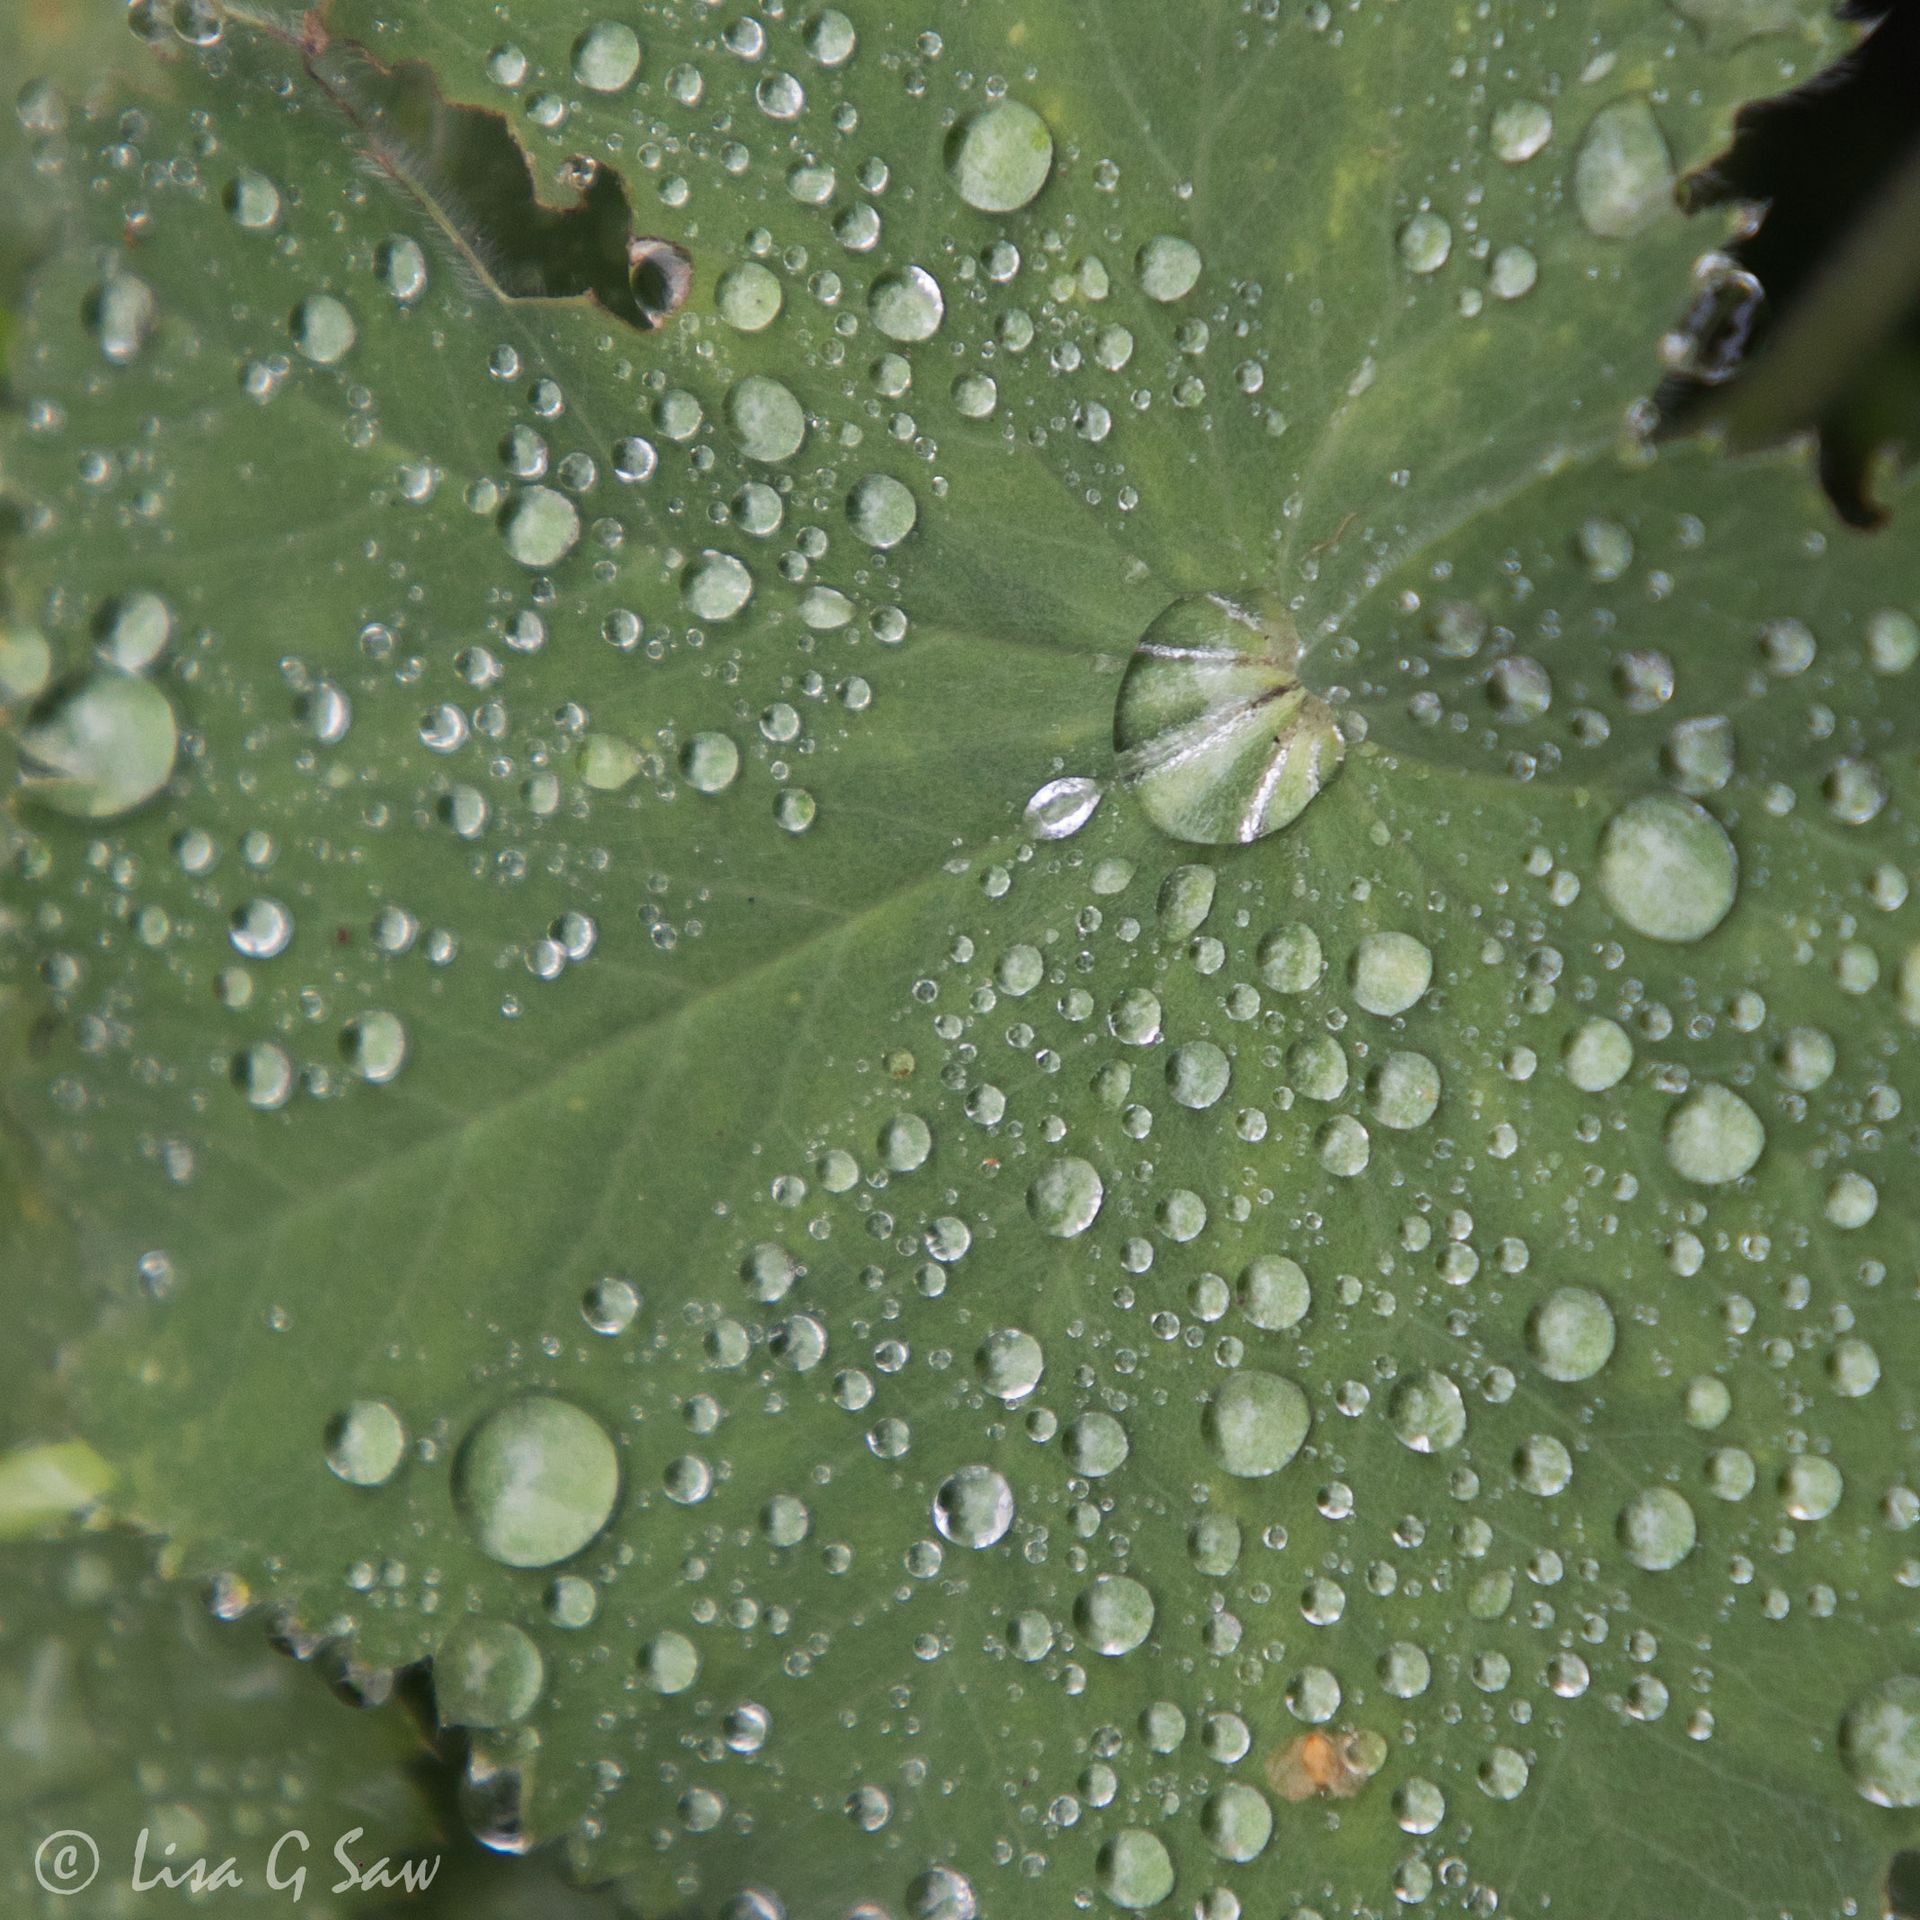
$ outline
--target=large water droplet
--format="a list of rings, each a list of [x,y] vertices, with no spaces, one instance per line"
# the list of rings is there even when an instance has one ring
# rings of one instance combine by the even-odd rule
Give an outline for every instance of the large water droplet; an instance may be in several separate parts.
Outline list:
[[[1464,1398],[1458,1385],[1447,1375],[1427,1368],[1398,1383],[1390,1401],[1389,1420],[1397,1439],[1412,1451],[1429,1454],[1453,1449],[1466,1436],[1467,1420]]]
[[[1126,1575],[1100,1574],[1081,1593],[1075,1605],[1075,1620],[1090,1647],[1109,1658],[1123,1655],[1141,1646],[1152,1630],[1156,1608],[1150,1592],[1141,1582]]]
[[[619,1490],[619,1466],[613,1443],[597,1420],[572,1403],[547,1395],[533,1395],[505,1404],[478,1424],[460,1451],[454,1474],[454,1495],[482,1550],[495,1560],[516,1567],[542,1567],[564,1560],[588,1544],[608,1522]]]
[[[933,1516],[936,1527],[947,1540],[970,1548],[981,1549],[994,1545],[1007,1534],[1015,1515],[1014,1493],[1006,1478],[991,1466],[973,1465],[961,1468],[942,1482],[933,1499]]]
[[[1044,120],[1028,106],[1004,99],[965,120],[949,138],[947,160],[949,175],[961,199],[979,211],[1006,214],[1029,204],[1045,184],[1053,159],[1053,140]]]
[[[1704,1185],[1721,1185],[1740,1179],[1754,1167],[1765,1145],[1765,1125],[1744,1099],[1718,1083],[1706,1083],[1691,1094],[1670,1114],[1662,1137],[1668,1163],[1682,1178]]]
[[[1646,101],[1630,98],[1605,107],[1594,117],[1582,139],[1574,164],[1573,197],[1583,223],[1596,237],[1626,239],[1671,206],[1673,181],[1671,157],[1665,136]]]
[[[1691,1507],[1681,1494],[1669,1488],[1653,1488],[1636,1495],[1619,1514],[1618,1536],[1630,1562],[1646,1571],[1667,1571],[1679,1565],[1692,1551],[1697,1539],[1697,1523]]]
[[[128,812],[158,794],[172,773],[178,738],[177,720],[167,696],[147,680],[105,669],[56,689],[35,711],[19,735],[20,777],[26,793],[37,802],[61,813],[86,818],[107,818]]]
[[[935,278],[920,266],[910,266],[900,271],[884,275],[874,282],[869,294],[869,313],[877,330],[893,341],[908,343],[929,339],[938,329],[944,315],[944,296]]]
[[[1030,1182],[1027,1208],[1041,1232],[1055,1238],[1073,1238],[1088,1229],[1100,1210],[1105,1190],[1099,1174],[1090,1163],[1075,1157],[1063,1157],[1050,1163]]]
[[[433,1683],[436,1712],[442,1725],[497,1729],[524,1719],[538,1699],[544,1683],[544,1663],[537,1647],[523,1630],[507,1622],[468,1619],[456,1623],[433,1656]]]
[[[1612,1309],[1600,1294],[1585,1288],[1569,1287],[1556,1290],[1536,1306],[1528,1322],[1528,1343],[1537,1368],[1550,1379],[1561,1382],[1583,1381],[1599,1372],[1611,1355],[1617,1337]]]
[[[1203,1434],[1211,1454],[1225,1472],[1243,1478],[1263,1477],[1284,1468],[1298,1453],[1312,1422],[1307,1396],[1294,1381],[1271,1373],[1249,1370],[1235,1373],[1209,1398],[1203,1417]]]
[[[1115,712],[1114,736],[1121,772],[1155,825],[1176,838],[1208,844],[1248,843],[1292,822],[1332,777],[1345,754],[1330,708],[1299,683],[1300,641],[1290,615],[1277,601],[1240,602],[1210,593],[1176,600],[1145,630],[1123,680]]]
[[[397,1410],[385,1399],[363,1399],[352,1402],[328,1424],[325,1440],[325,1458],[331,1471],[348,1484],[361,1487],[379,1487],[391,1479],[404,1457],[407,1441],[406,1428]]]
[[[1221,1858],[1240,1864],[1254,1859],[1266,1848],[1273,1830],[1273,1810],[1263,1795],[1255,1788],[1240,1782],[1231,1782],[1212,1793],[1201,1809],[1201,1828],[1211,1850]]]
[[[752,459],[770,465],[785,461],[799,451],[805,439],[807,427],[804,409],[790,390],[778,380],[751,373],[736,382],[727,395],[725,406],[728,423],[743,453]]]
[[[1630,800],[1610,818],[1600,837],[1598,880],[1609,905],[1634,930],[1650,938],[1677,943],[1698,940],[1720,925],[1736,898],[1738,862],[1733,843],[1719,822],[1696,802],[1671,795],[1653,794]]]
[[[1840,1720],[1839,1749],[1843,1765],[1860,1795],[1878,1806],[1893,1808],[1920,1807],[1920,1678],[1899,1673],[1854,1700]]]
[[[877,550],[888,550],[900,544],[914,528],[919,510],[912,491],[903,483],[890,475],[875,473],[861,478],[849,493],[847,503],[848,520],[857,537]]]
[[[577,83],[595,93],[610,94],[621,92],[632,82],[641,67],[642,49],[636,32],[624,22],[602,20],[588,27],[575,44],[572,71]]]
[[[508,555],[521,565],[531,569],[549,568],[570,553],[580,538],[581,526],[578,510],[567,496],[553,489],[538,485],[523,488],[509,504],[500,525]]]

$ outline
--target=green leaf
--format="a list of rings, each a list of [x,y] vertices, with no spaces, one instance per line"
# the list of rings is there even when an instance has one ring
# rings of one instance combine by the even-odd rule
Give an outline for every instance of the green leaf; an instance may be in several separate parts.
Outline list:
[[[303,33],[200,13],[202,51],[163,38],[141,127],[82,116],[65,161],[84,232],[36,280],[5,467],[27,504],[15,595],[76,674],[102,650],[177,714],[179,762],[148,806],[82,823],[18,802],[16,991],[41,1012],[9,1078],[31,1207],[72,1234],[71,1277],[114,1298],[65,1369],[77,1421],[183,1570],[239,1576],[299,1626],[378,1667],[433,1655],[442,1719],[469,1730],[469,1809],[497,1846],[552,1836],[653,1911],[1018,1913],[1100,1902],[1205,1914],[1537,1904],[1632,1913],[1861,1912],[1915,1830],[1907,1629],[1911,1055],[1914,570],[1894,547],[1839,544],[1797,459],[1732,466],[1622,444],[1699,233],[1669,207],[1671,179],[1721,144],[1737,101],[1818,64],[1826,32],[1777,8],[1151,10],[1033,16],[997,1],[922,22],[648,10],[629,81],[586,16],[339,4]],[[326,75],[351,47],[392,73],[421,62],[447,111],[509,108],[542,205],[614,173],[639,230],[691,260],[686,302],[653,333],[578,303],[499,299],[440,180],[384,163]],[[1264,639],[1229,671],[1148,652],[1175,607],[1253,608]],[[1269,809],[1300,736],[1317,772]]]
[[[219,1624],[195,1595],[152,1578],[144,1544],[118,1534],[67,1545],[9,1546],[0,1557],[0,1740],[8,1759],[0,1784],[0,1884],[10,1913],[36,1916],[77,1911],[117,1917],[188,1897],[159,1879],[203,1861],[203,1883],[233,1864],[205,1905],[212,1911],[268,1912],[291,1901],[298,1869],[300,1910],[329,1917],[384,1909],[388,1893],[334,1892],[345,1876],[332,1851],[341,1840],[359,1872],[381,1859],[426,1868],[443,1845],[419,1768],[421,1740],[399,1709],[357,1713],[332,1698],[314,1677],[265,1647],[256,1629]]]

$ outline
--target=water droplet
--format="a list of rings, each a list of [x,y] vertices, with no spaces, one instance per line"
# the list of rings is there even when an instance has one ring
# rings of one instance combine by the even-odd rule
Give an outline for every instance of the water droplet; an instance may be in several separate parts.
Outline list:
[[[432,1657],[435,1708],[441,1725],[499,1729],[524,1719],[536,1704],[544,1684],[544,1664],[538,1648],[523,1630],[506,1622],[469,1619],[456,1622]]]
[[[1395,1017],[1411,1009],[1430,988],[1434,966],[1430,950],[1414,936],[1396,932],[1366,934],[1357,945],[1350,970],[1355,1001],[1363,1010],[1381,1017]]]
[[[1174,1050],[1167,1062],[1166,1075],[1169,1092],[1180,1105],[1195,1110],[1203,1110],[1214,1105],[1227,1091],[1231,1076],[1231,1065],[1225,1052],[1212,1042],[1201,1041],[1187,1044]]]
[[[1028,1192],[1028,1212],[1043,1234],[1062,1239],[1075,1237],[1090,1227],[1100,1210],[1105,1190],[1100,1176],[1090,1162],[1074,1157],[1063,1157],[1050,1162],[1031,1182]]]
[[[1276,602],[1241,603],[1204,593],[1176,600],[1155,619],[1139,641],[1120,688],[1114,731],[1121,772],[1155,825],[1176,838],[1208,844],[1248,843],[1294,820],[1339,769],[1345,750],[1329,707],[1299,682],[1300,643],[1290,615]]]
[[[1127,1575],[1100,1574],[1082,1591],[1075,1604],[1075,1619],[1088,1644],[1097,1652],[1110,1657],[1121,1656],[1139,1647],[1148,1637],[1155,1619],[1155,1603],[1145,1585]]]
[[[1464,1398],[1458,1385],[1448,1376],[1430,1368],[1409,1376],[1397,1385],[1390,1401],[1389,1420],[1397,1439],[1411,1451],[1428,1454],[1451,1450],[1466,1436],[1467,1420]]]
[[[1609,1019],[1596,1017],[1585,1022],[1566,1040],[1562,1062],[1570,1082],[1581,1092],[1598,1093],[1616,1085],[1631,1067],[1634,1055],[1631,1041],[1623,1028]]]
[[[949,1541],[974,1549],[990,1547],[1006,1536],[1015,1516],[1014,1492],[1005,1477],[991,1466],[973,1465],[960,1469],[942,1482],[933,1500],[933,1519],[941,1535]]]
[[[1209,1398],[1203,1418],[1203,1434],[1211,1454],[1225,1472],[1243,1478],[1262,1477],[1285,1467],[1301,1449],[1312,1421],[1307,1397],[1294,1381],[1275,1374],[1249,1370],[1236,1373]]]
[[[1147,241],[1136,256],[1136,272],[1139,285],[1148,298],[1159,303],[1170,303],[1184,298],[1197,284],[1203,265],[1201,253],[1191,242],[1177,236],[1159,235]]]
[[[541,485],[522,488],[506,509],[500,525],[507,552],[519,564],[530,569],[544,569],[555,564],[573,550],[581,535],[579,510],[565,494]]]
[[[649,1641],[642,1650],[638,1664],[642,1679],[654,1691],[663,1695],[676,1695],[691,1688],[699,1674],[700,1660],[698,1651],[688,1636],[673,1630],[665,1630]]]
[[[743,453],[754,460],[773,465],[791,458],[803,445],[807,429],[805,412],[793,393],[778,380],[752,373],[735,382],[725,401],[728,423]]]
[[[682,597],[689,611],[700,620],[719,621],[734,618],[746,607],[755,589],[752,574],[743,562],[732,554],[708,548],[686,569],[682,583]]]
[[[848,495],[847,510],[850,525],[861,540],[878,550],[888,550],[900,544],[914,528],[919,510],[913,494],[903,483],[887,474],[869,474],[857,482]]]
[[[1498,110],[1492,120],[1491,137],[1494,151],[1504,163],[1516,165],[1531,159],[1543,149],[1553,134],[1552,112],[1545,104],[1535,101],[1511,101]]]
[[[1677,1492],[1669,1488],[1653,1488],[1636,1495],[1619,1514],[1618,1538],[1631,1563],[1647,1571],[1667,1571],[1679,1565],[1693,1550],[1697,1537],[1697,1523],[1690,1504]]]
[[[1044,120],[1028,106],[1004,99],[965,120],[949,138],[947,160],[949,175],[960,198],[978,211],[1007,214],[1031,203],[1046,182],[1053,160],[1053,140]]]
[[[171,610],[161,597],[149,591],[136,591],[116,597],[105,611],[99,627],[99,651],[104,661],[130,675],[146,671],[159,659],[171,637],[173,622]]]
[[[611,1337],[625,1332],[637,1316],[641,1303],[640,1291],[629,1281],[619,1276],[605,1276],[592,1283],[583,1295],[581,1309],[584,1320],[595,1332]]]
[[[1766,1133],[1758,1114],[1741,1097],[1718,1083],[1706,1083],[1693,1092],[1669,1115],[1662,1137],[1667,1161],[1682,1178],[1704,1185],[1721,1185],[1736,1181],[1753,1169],[1765,1145]]]
[[[875,280],[869,292],[869,313],[877,329],[890,340],[907,343],[928,339],[938,330],[945,312],[944,297],[936,279],[920,266],[910,266],[898,272],[886,274]]]
[[[1857,1792],[1875,1805],[1891,1808],[1920,1807],[1920,1679],[1901,1673],[1868,1690],[1849,1705],[1840,1723],[1839,1750],[1842,1763]]]
[[[1604,108],[1596,115],[1583,136],[1574,164],[1573,193],[1579,216],[1590,232],[1601,238],[1622,239],[1631,236],[1664,211],[1671,211],[1673,174],[1668,143],[1647,101],[1629,98]]]
[[[1412,1130],[1428,1124],[1438,1107],[1442,1084],[1438,1067],[1425,1055],[1413,1052],[1390,1052],[1368,1078],[1373,1113],[1380,1123],[1396,1130]]]
[[[401,1464],[408,1441],[405,1426],[397,1410],[385,1399],[356,1399],[329,1423],[325,1438],[325,1460],[333,1473],[348,1484],[360,1487],[379,1487],[390,1480]]]
[[[590,26],[574,44],[572,71],[577,84],[602,95],[621,92],[632,83],[640,68],[643,49],[633,28],[621,22],[603,20]]]
[[[568,1558],[589,1543],[607,1523],[619,1490],[619,1466],[613,1443],[596,1419],[571,1403],[548,1395],[531,1395],[509,1403],[488,1416],[472,1431],[456,1460],[454,1497],[483,1551],[496,1560],[515,1567],[543,1567]]]
[[[244,169],[234,177],[225,195],[225,205],[238,226],[251,231],[264,231],[274,226],[280,216],[282,200],[278,186],[264,174]]]
[[[408,1037],[401,1018],[387,1010],[372,1010],[356,1017],[346,1025],[342,1037],[342,1054],[350,1070],[363,1081],[376,1085],[390,1083],[400,1072],[408,1055]]]
[[[294,344],[303,356],[317,365],[330,366],[345,358],[357,340],[357,326],[352,314],[344,303],[332,295],[315,294],[302,301],[291,316]]]
[[[1021,1329],[1003,1329],[988,1336],[976,1354],[976,1367],[985,1391],[1010,1405],[1032,1393],[1044,1370],[1044,1351],[1033,1335]]]
[[[1089,1478],[1101,1478],[1118,1470],[1128,1456],[1130,1444],[1125,1428],[1112,1414],[1095,1410],[1083,1414],[1068,1424],[1062,1436],[1063,1449],[1074,1472]]]
[[[1410,272],[1420,275],[1429,275],[1444,265],[1451,252],[1452,232],[1449,222],[1437,213],[1422,210],[1412,216],[1401,226],[1398,237],[1398,248],[1401,260]]]
[[[1732,842],[1717,820],[1694,801],[1657,793],[1630,800],[1612,816],[1601,835],[1597,877],[1609,905],[1633,930],[1656,940],[1679,943],[1698,940],[1718,926],[1733,906],[1737,891],[1737,856]]]
[[[1581,1382],[1600,1372],[1613,1352],[1616,1334],[1613,1312],[1602,1295],[1585,1288],[1567,1287],[1558,1289],[1536,1305],[1528,1321],[1528,1343],[1537,1368],[1550,1379],[1561,1382]]]
[[[103,356],[115,366],[131,365],[144,351],[159,322],[159,303],[150,285],[121,270],[110,274],[94,296],[92,306],[95,331]]]
[[[1051,841],[1069,838],[1084,826],[1099,805],[1103,790],[1096,780],[1082,776],[1070,776],[1047,782],[1031,796],[1024,811],[1023,819],[1026,830],[1039,839]]]
[[[1311,1293],[1307,1276],[1297,1262],[1285,1256],[1259,1255],[1247,1263],[1236,1281],[1234,1297],[1240,1311],[1252,1325],[1264,1331],[1281,1331],[1298,1324],[1310,1309]]]
[[[702,794],[716,794],[728,788],[737,777],[741,763],[740,751],[733,739],[724,733],[703,732],[694,734],[685,744],[681,757],[682,770],[690,786]]]
[[[1844,1492],[1844,1480],[1837,1466],[1824,1455],[1804,1454],[1792,1459],[1780,1476],[1780,1490],[1785,1510],[1791,1518],[1802,1521],[1816,1521],[1827,1518],[1838,1505]]]
[[[722,319],[738,331],[751,333],[763,330],[779,315],[783,301],[783,291],[778,277],[768,268],[757,262],[750,261],[734,266],[722,275],[716,287],[716,307]]]
[[[38,803],[70,816],[101,819],[126,813],[157,795],[172,773],[178,738],[176,716],[165,694],[147,680],[104,669],[56,688],[36,710],[19,735],[20,776],[24,792]]]
[[[1212,1851],[1223,1859],[1242,1864],[1256,1858],[1267,1846],[1273,1830],[1273,1809],[1258,1789],[1241,1782],[1229,1782],[1210,1795],[1201,1809],[1201,1829]]]

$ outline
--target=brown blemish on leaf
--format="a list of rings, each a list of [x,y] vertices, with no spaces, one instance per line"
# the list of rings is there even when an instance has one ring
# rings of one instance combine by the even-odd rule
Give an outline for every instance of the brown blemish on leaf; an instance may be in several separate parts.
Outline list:
[[[1379,1769],[1378,1736],[1348,1731],[1330,1733],[1316,1727],[1268,1755],[1265,1772],[1272,1790],[1283,1800],[1296,1804],[1315,1798],[1346,1799],[1356,1796]]]

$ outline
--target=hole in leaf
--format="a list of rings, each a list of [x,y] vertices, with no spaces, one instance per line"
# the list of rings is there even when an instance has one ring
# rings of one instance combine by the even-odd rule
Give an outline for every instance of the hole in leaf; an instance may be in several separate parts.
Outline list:
[[[638,235],[625,183],[619,171],[587,156],[574,157],[560,173],[571,200],[557,205],[541,199],[530,159],[504,113],[447,100],[428,66],[410,61],[389,68],[356,43],[331,38],[311,12],[299,34],[257,23],[261,30],[302,50],[309,75],[356,130],[371,165],[424,210],[469,280],[506,301],[585,301],[640,331],[656,327],[685,301],[691,282],[691,257],[670,240]]]
[[[1920,1920],[1920,1850],[1906,1849],[1894,1854],[1889,1866],[1885,1891],[1885,1912],[1888,1920]]]
[[[1821,481],[1841,518],[1863,529],[1880,524],[1885,512],[1873,497],[1872,473],[1886,448],[1909,449],[1920,434],[1920,113],[1916,113],[1913,76],[1920,67],[1920,7],[1907,0],[1870,0],[1841,9],[1846,17],[1873,23],[1857,46],[1835,65],[1794,91],[1743,108],[1729,149],[1681,183],[1681,200],[1689,212],[1733,203],[1742,213],[1732,244],[1699,263],[1693,305],[1662,347],[1669,369],[1655,397],[1663,435],[1718,425],[1737,449],[1770,444],[1812,427],[1818,434]]]

